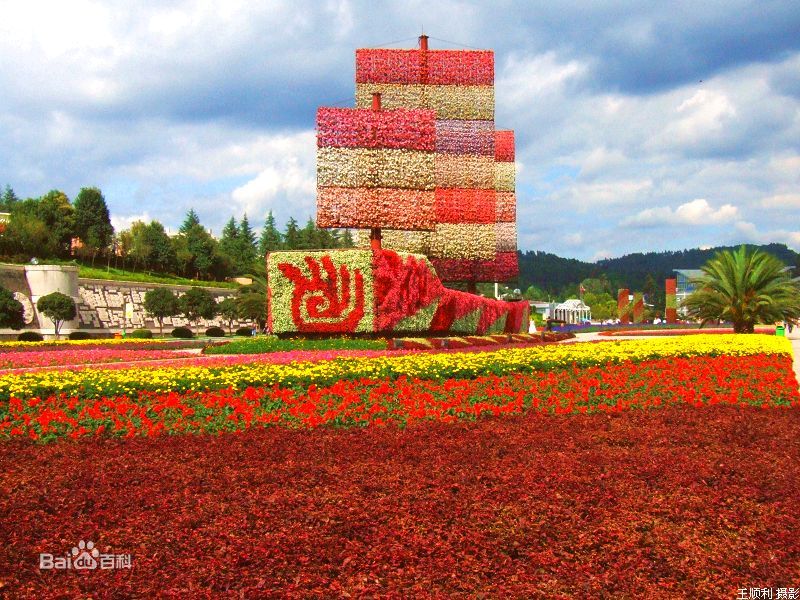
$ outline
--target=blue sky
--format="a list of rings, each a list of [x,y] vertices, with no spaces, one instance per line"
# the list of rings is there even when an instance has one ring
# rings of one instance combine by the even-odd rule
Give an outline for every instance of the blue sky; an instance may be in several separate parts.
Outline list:
[[[412,47],[423,26],[433,48],[480,47],[496,51],[496,125],[517,131],[519,247],[589,260],[639,251],[667,250],[745,242],[783,242],[800,251],[800,12],[796,2],[511,2],[407,2],[296,0],[284,2],[205,1],[3,2],[0,23],[0,185],[10,184],[20,196],[39,196],[56,187],[73,197],[83,185],[103,189],[117,229],[137,219],[157,219],[174,231],[190,206],[216,234],[230,217],[246,214],[257,228],[271,209],[281,225],[291,214],[302,222],[313,215],[315,200],[315,111],[321,105],[352,106],[356,47]]]

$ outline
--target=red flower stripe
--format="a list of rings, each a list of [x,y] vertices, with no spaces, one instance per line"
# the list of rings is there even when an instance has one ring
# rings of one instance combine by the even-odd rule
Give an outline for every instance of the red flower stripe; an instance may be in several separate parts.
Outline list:
[[[330,108],[320,107],[317,113],[317,147],[382,148],[433,151],[436,145],[436,124],[434,111],[402,109],[375,111],[367,109]]]
[[[461,120],[436,120],[435,146],[436,152],[455,154],[476,154],[490,156],[495,155],[495,140],[494,121],[482,120],[469,121]]]
[[[435,227],[436,219],[434,206],[435,198],[433,191],[405,189],[319,187],[317,195],[317,223],[318,227],[333,228],[345,227],[368,228],[377,227],[391,229],[414,230],[431,230]]]
[[[495,198],[497,193],[493,190],[466,188],[437,188],[435,192],[435,214],[437,223],[472,223],[485,224],[492,223],[497,220],[496,210],[499,205]]]
[[[235,431],[278,424],[295,427],[382,425],[391,422],[405,425],[424,420],[474,419],[480,416],[540,411],[558,414],[608,412],[686,404],[696,407],[719,404],[762,406],[800,407],[800,397],[788,355],[672,357],[655,360],[556,370],[546,373],[483,376],[472,379],[421,380],[409,378],[347,381],[343,380],[327,386],[227,389],[203,392],[165,393],[140,392],[136,397],[85,399],[65,396],[10,400],[0,422],[0,439],[17,437],[48,441],[60,438],[111,435],[131,437],[181,433]]]
[[[494,143],[495,149],[495,160],[499,162],[515,162],[515,147],[514,130],[497,130],[495,133],[495,139]]]
[[[494,85],[494,51],[436,50],[424,52],[420,50],[385,49],[357,49],[356,54],[356,83],[383,83],[453,85]]]

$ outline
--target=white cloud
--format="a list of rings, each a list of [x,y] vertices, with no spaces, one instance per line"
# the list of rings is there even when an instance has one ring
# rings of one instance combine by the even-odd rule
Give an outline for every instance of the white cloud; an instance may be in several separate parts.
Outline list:
[[[502,102],[513,107],[522,107],[549,97],[557,97],[569,83],[586,75],[588,68],[587,64],[574,60],[560,62],[554,51],[532,56],[510,55],[499,71],[496,83],[497,98],[502,98]]]
[[[141,221],[145,223],[150,223],[153,219],[147,211],[136,215],[111,215],[111,222],[115,232],[119,232],[129,228],[134,222]]]
[[[762,206],[769,208],[796,208],[800,209],[800,193],[786,193],[784,194],[778,194],[763,198],[761,201]]]
[[[746,242],[759,244],[772,243],[783,243],[797,251],[800,250],[800,231],[793,231],[784,229],[780,229],[765,231],[760,230],[758,226],[751,222],[745,221],[737,221],[734,226],[737,236],[737,242]]]
[[[695,199],[695,200],[682,204],[674,210],[668,207],[657,207],[645,209],[634,215],[623,220],[622,225],[627,226],[649,227],[660,225],[687,225],[696,226],[725,223],[731,221],[738,216],[738,208],[730,204],[725,204],[716,209],[712,208],[706,199]]]

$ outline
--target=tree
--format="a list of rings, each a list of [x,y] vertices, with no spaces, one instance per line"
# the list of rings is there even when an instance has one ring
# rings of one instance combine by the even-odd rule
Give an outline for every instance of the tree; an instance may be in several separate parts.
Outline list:
[[[107,248],[111,241],[114,231],[110,221],[109,211],[101,191],[95,187],[82,188],[75,200],[74,209],[74,215],[75,223],[74,227],[75,233],[92,255],[92,265],[98,253]]]
[[[249,223],[246,212],[240,223],[237,239],[237,257],[239,269],[239,273],[248,271],[255,261],[257,253],[256,237]]]
[[[130,226],[130,243],[129,254],[137,266],[142,265],[146,269],[151,269],[167,273],[175,272],[178,262],[175,248],[162,224],[155,220],[147,224],[137,220]]]
[[[742,245],[737,251],[724,250],[719,252],[701,268],[703,274],[693,281],[697,289],[680,304],[688,317],[701,320],[702,324],[719,320],[732,321],[735,333],[752,333],[756,323],[772,323],[784,320],[797,320],[800,316],[800,278],[793,279],[783,263],[773,256],[757,249],[750,251]]]
[[[320,246],[318,239],[316,226],[313,219],[309,218],[305,226],[299,232],[298,239],[299,237],[299,248],[309,250],[319,248]]]
[[[282,247],[282,242],[281,235],[276,226],[275,220],[272,211],[269,211],[263,227],[259,241],[259,252],[263,259],[270,252],[278,250]]]
[[[10,185],[6,185],[4,192],[0,201],[0,209],[4,212],[11,212],[16,204],[19,200],[14,191]]]
[[[266,295],[260,292],[245,293],[236,300],[239,308],[239,316],[244,319],[251,321],[260,325],[264,323],[266,319]]]
[[[0,238],[0,254],[14,257],[18,260],[26,262],[32,257],[45,257],[55,255],[57,250],[46,224],[37,217],[24,211],[17,211],[12,213],[3,235]]]
[[[179,229],[179,233],[183,234],[187,234],[191,228],[197,225],[200,225],[200,221],[198,216],[194,209],[190,208],[186,215],[183,223]]]
[[[3,287],[0,287],[0,327],[9,327],[16,330],[20,329],[25,326],[24,319],[24,307],[14,296],[10,291]]]
[[[341,237],[340,244],[340,248],[353,248],[355,245],[350,229],[345,229]]]
[[[229,333],[232,332],[232,326],[234,321],[238,319],[239,315],[239,309],[236,299],[229,297],[221,301],[217,306],[217,313],[229,324]]]
[[[216,303],[213,297],[207,290],[197,287],[193,287],[186,291],[179,299],[180,312],[192,323],[199,321],[201,318],[206,319],[212,319],[216,313]]]
[[[284,236],[284,245],[287,250],[295,250],[300,248],[299,231],[297,221],[291,216],[287,222],[286,229]]]
[[[209,276],[215,263],[215,256],[217,253],[217,243],[205,229],[199,223],[191,227],[184,235],[186,242],[186,249],[190,257],[189,274],[194,275],[199,279],[204,276]]]
[[[145,293],[143,305],[147,313],[156,319],[159,325],[159,335],[163,337],[163,319],[178,315],[181,311],[177,297],[170,289],[158,287]]]
[[[38,200],[36,208],[36,216],[46,225],[55,244],[58,256],[62,258],[69,257],[71,249],[71,241],[75,233],[74,209],[65,193],[58,190],[52,190]]]
[[[231,217],[222,230],[218,245],[220,252],[228,256],[232,262],[236,262],[238,251],[238,241],[239,229],[235,219]]]
[[[75,302],[71,297],[59,292],[53,292],[53,293],[40,297],[37,303],[37,310],[53,322],[56,338],[58,338],[61,327],[64,321],[68,321],[74,319],[77,313]]]

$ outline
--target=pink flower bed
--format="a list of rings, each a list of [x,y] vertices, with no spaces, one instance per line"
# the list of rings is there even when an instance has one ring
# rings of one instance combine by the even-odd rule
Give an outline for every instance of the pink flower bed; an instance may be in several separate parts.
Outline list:
[[[193,357],[192,353],[163,350],[140,350],[109,348],[85,348],[76,347],[58,351],[46,351],[34,350],[0,354],[0,369],[4,370],[77,365],[97,366],[97,364],[122,363]]]
[[[531,344],[496,344],[481,347],[421,350],[417,349],[401,350],[333,350],[326,351],[312,350],[302,350],[240,355],[190,355],[186,353],[170,352],[166,358],[142,358],[143,352],[136,352],[133,357],[125,362],[103,362],[87,360],[77,355],[74,363],[63,363],[51,366],[50,370],[68,369],[73,370],[80,370],[88,368],[119,369],[129,368],[132,364],[150,367],[183,367],[190,366],[217,367],[242,364],[260,363],[283,364],[294,362],[312,362],[330,360],[337,358],[368,358],[388,355],[395,356],[425,352],[439,353],[464,352],[478,352],[495,351],[501,349],[523,347]],[[24,372],[28,370],[40,370],[42,367],[17,368],[13,372]]]

